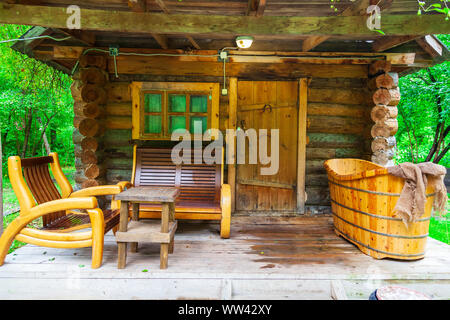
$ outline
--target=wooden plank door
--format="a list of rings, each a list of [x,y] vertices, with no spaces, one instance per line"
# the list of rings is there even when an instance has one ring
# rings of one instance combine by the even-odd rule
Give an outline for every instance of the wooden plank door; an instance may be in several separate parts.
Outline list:
[[[237,126],[244,130],[252,128],[258,132],[259,128],[268,130],[267,148],[269,155],[271,142],[270,129],[279,129],[279,168],[278,173],[271,175],[261,175],[260,168],[270,166],[259,164],[259,158],[257,164],[248,164],[248,139],[246,139],[246,164],[237,164],[236,177],[236,210],[249,212],[256,211],[296,211],[297,205],[296,183],[297,179],[298,99],[298,81],[238,81]]]

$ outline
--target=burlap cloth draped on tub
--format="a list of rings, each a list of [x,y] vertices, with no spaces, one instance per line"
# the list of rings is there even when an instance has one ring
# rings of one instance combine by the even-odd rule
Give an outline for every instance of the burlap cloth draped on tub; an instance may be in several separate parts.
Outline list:
[[[389,173],[395,176],[405,179],[405,183],[398,201],[394,210],[402,219],[407,228],[409,223],[414,222],[423,215],[426,199],[426,190],[429,183],[434,188],[435,196],[433,204],[433,209],[440,214],[445,213],[447,201],[447,191],[444,183],[444,179],[446,172],[446,168],[440,165],[429,162],[415,164],[407,162],[387,168]]]

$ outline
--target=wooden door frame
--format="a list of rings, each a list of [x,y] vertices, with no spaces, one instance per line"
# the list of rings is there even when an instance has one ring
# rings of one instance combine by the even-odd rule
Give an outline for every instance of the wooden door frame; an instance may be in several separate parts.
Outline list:
[[[298,81],[298,123],[297,168],[297,209],[298,213],[303,214],[305,213],[306,192],[305,187],[306,155],[307,133],[307,112],[308,90],[308,78],[299,78]]]
[[[305,212],[305,204],[306,200],[305,181],[306,159],[306,150],[307,138],[306,134],[307,130],[307,112],[308,90],[308,78],[298,78],[298,120],[297,163],[297,211],[303,215]],[[232,77],[229,81],[229,108],[228,129],[232,129],[236,130],[237,126],[237,108],[238,86],[238,78]],[[236,204],[235,202],[236,188],[236,159],[234,159],[233,163],[228,165],[228,177],[227,181],[231,188],[231,212],[234,213]],[[233,154],[235,158],[236,147],[235,142]]]

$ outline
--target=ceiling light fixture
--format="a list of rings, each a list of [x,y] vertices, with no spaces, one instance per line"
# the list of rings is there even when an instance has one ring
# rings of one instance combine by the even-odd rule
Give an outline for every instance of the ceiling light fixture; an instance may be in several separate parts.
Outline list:
[[[252,45],[253,41],[253,37],[249,36],[238,36],[236,39],[236,43],[239,48],[243,48],[244,49],[248,48]]]

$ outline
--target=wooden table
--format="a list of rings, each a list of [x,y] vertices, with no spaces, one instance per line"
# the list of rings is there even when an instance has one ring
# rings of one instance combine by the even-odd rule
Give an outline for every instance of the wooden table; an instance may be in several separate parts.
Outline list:
[[[168,254],[173,253],[174,239],[174,235],[177,227],[177,223],[174,218],[175,201],[179,193],[179,189],[171,187],[135,187],[124,191],[117,195],[114,200],[121,200],[121,205],[119,230],[115,234],[118,245],[118,268],[122,269],[126,266],[127,243],[131,243],[131,252],[137,252],[137,242],[156,242],[161,243],[160,256],[160,268],[165,269],[168,265]],[[161,224],[159,225],[158,221],[139,221],[139,203],[159,203],[162,205]],[[132,203],[132,219],[128,225],[129,203]]]

